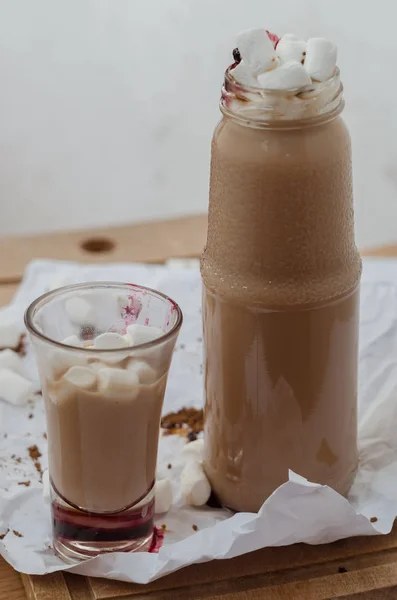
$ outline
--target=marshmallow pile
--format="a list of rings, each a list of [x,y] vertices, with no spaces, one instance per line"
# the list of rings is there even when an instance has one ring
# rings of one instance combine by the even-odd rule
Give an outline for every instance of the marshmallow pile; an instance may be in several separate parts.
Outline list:
[[[54,379],[59,379],[60,384],[65,383],[65,392],[67,396],[67,389],[71,386],[89,391],[97,391],[104,394],[127,393],[131,399],[139,394],[138,386],[152,384],[158,379],[158,374],[149,364],[146,360],[132,356],[128,349],[132,347],[152,341],[165,334],[160,328],[134,324],[127,326],[126,334],[122,335],[114,332],[103,333],[88,342],[79,339],[77,335],[72,335],[62,340],[62,344],[79,348],[88,348],[101,351],[112,350],[125,350],[125,352],[109,353],[104,352],[92,358],[88,353],[67,353],[63,350],[55,350],[51,357]],[[58,401],[56,394],[53,401]]]
[[[333,43],[323,38],[310,38],[307,42],[292,34],[287,34],[279,39],[264,29],[252,29],[240,33],[237,40],[237,47],[233,54],[236,60],[230,71],[237,82],[250,87],[257,87],[269,90],[294,90],[303,88],[315,82],[323,82],[332,77],[335,72],[337,56],[337,48]]]
[[[203,439],[199,439],[186,444],[181,453],[181,458],[184,465],[180,479],[180,487],[185,504],[197,507],[205,505],[209,500],[211,493],[211,487],[203,468],[204,443]],[[158,467],[156,475],[155,494],[155,513],[158,514],[164,513],[170,510],[173,500],[172,485],[171,480],[165,475],[165,469]]]
[[[0,398],[9,403],[15,405],[24,405],[34,393],[35,387],[33,383],[24,376],[23,362],[20,356],[14,349],[17,349],[21,340],[21,329],[17,321],[0,319]]]

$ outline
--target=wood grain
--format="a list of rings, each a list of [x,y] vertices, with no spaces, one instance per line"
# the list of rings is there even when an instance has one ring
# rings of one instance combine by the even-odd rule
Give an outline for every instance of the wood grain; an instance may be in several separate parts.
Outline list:
[[[160,263],[171,257],[184,257],[197,256],[201,253],[205,242],[207,218],[202,215],[162,221],[148,222],[122,227],[57,233],[37,236],[0,238],[0,282],[12,283],[19,282],[26,266],[30,260],[37,258],[47,258],[83,262],[114,262],[119,261]],[[96,249],[96,251],[85,250],[86,247]],[[106,244],[112,247],[106,250]]]

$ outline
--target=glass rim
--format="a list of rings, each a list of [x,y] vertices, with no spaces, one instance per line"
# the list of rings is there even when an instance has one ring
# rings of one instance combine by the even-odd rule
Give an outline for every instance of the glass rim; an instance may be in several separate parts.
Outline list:
[[[113,281],[97,281],[93,282],[88,282],[72,284],[51,290],[37,297],[27,308],[24,315],[24,322],[29,334],[36,337],[49,344],[59,348],[80,352],[85,352],[97,354],[105,354],[139,350],[151,348],[173,337],[179,330],[183,321],[183,314],[181,308],[175,301],[165,294],[155,289],[137,284]],[[177,314],[176,322],[169,331],[154,340],[132,346],[127,346],[122,348],[100,349],[96,349],[92,347],[78,347],[62,343],[47,336],[38,330],[33,321],[34,312],[49,300],[62,295],[65,291],[92,288],[92,287],[105,288],[116,288],[128,289],[132,288],[138,291],[145,291],[166,301],[176,310]]]

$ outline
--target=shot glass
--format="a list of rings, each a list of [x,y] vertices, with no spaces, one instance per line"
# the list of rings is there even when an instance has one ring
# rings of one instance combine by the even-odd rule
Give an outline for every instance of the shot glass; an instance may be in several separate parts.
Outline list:
[[[66,562],[72,563],[106,552],[148,550],[153,534],[154,488],[161,413],[168,374],[174,347],[182,322],[182,312],[174,301],[157,291],[135,285],[107,282],[96,282],[63,287],[45,294],[34,301],[26,311],[25,321],[36,354],[46,411],[54,550]],[[123,335],[123,348],[119,336],[100,336],[106,333]]]

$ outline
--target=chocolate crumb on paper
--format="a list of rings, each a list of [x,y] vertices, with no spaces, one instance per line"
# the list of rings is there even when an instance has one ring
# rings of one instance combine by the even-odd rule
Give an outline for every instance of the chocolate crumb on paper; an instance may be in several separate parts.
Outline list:
[[[41,464],[39,460],[39,459],[42,455],[37,446],[38,445],[33,445],[28,448],[29,455],[33,462],[37,471],[40,475],[42,475],[42,471]]]
[[[185,408],[185,407],[176,412],[169,413],[161,418],[161,426],[164,430],[163,435],[180,435],[187,438],[191,441],[197,438],[197,434],[203,430],[204,424],[204,414],[203,409],[189,408]],[[192,439],[189,439],[190,433]]]
[[[19,538],[23,537],[23,533],[22,535],[19,531],[15,530],[13,530],[13,532],[16,537],[21,537]]]
[[[371,517],[370,520],[371,523],[374,523],[378,521],[378,519],[375,515],[374,517]]]
[[[28,487],[30,486],[31,482],[29,481],[22,481],[18,482],[18,485],[22,485]]]
[[[194,524],[193,523],[192,528],[194,531],[198,531],[198,526]]]
[[[22,334],[18,345],[15,349],[14,347],[13,350],[21,356],[25,356],[27,352],[26,345],[26,334]]]
[[[171,469],[172,468],[172,464],[170,462],[167,466],[168,469]]]
[[[43,438],[46,439],[47,439],[47,433],[44,432],[42,435]]]
[[[32,419],[34,415],[32,414],[34,413],[30,413],[28,416],[28,419]]]
[[[3,540],[6,535],[8,534],[9,530],[9,528],[7,528],[5,532],[1,534],[0,535],[0,540]]]

